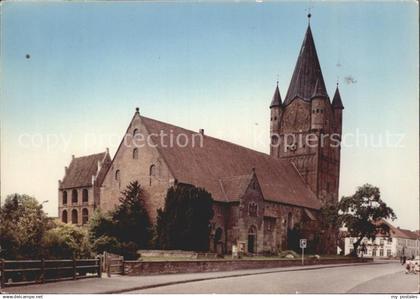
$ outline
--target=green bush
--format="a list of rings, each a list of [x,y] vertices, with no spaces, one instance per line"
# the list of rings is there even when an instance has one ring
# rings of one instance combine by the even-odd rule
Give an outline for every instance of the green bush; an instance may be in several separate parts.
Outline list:
[[[57,223],[56,227],[47,231],[42,239],[43,257],[50,259],[60,259],[81,258],[88,258],[92,256],[91,250],[89,245],[87,229],[70,224]]]

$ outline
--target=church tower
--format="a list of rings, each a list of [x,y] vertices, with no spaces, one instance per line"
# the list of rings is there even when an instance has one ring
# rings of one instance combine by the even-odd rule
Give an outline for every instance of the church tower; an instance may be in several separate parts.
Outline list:
[[[308,26],[287,93],[282,104],[278,84],[270,106],[270,131],[271,137],[270,154],[280,159],[286,159],[293,163],[306,183],[324,204],[338,202],[338,197],[340,166],[340,145],[342,129],[342,112],[344,108],[337,84],[334,97],[331,104],[326,88],[315,46],[310,25]]]

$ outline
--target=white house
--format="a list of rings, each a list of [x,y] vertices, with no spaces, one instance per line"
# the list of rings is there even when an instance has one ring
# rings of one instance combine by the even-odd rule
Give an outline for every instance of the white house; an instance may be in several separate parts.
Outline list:
[[[364,238],[361,243],[358,250],[358,256],[381,258],[388,258],[404,256],[408,257],[419,256],[420,252],[419,248],[420,246],[419,233],[393,226],[389,223],[385,221],[385,223],[390,227],[390,236],[388,237],[381,235],[377,235],[374,241],[370,239]],[[346,237],[344,240],[344,254],[347,255],[353,251],[353,244],[359,239],[355,237]]]

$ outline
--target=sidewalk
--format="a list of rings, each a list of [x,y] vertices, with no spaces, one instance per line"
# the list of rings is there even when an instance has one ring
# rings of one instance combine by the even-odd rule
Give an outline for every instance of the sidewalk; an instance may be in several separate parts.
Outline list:
[[[40,284],[16,287],[9,287],[2,290],[3,293],[20,294],[91,294],[101,294],[120,293],[169,285],[206,280],[253,275],[268,273],[296,271],[300,271],[339,267],[373,265],[370,263],[364,263],[360,264],[356,263],[354,264],[345,264],[323,265],[304,266],[264,269],[255,269],[220,272],[197,273],[179,274],[171,274],[147,276],[124,276],[114,275],[109,279],[104,273],[102,279],[95,278],[65,281],[52,283]],[[382,262],[375,262],[374,264],[382,264]]]

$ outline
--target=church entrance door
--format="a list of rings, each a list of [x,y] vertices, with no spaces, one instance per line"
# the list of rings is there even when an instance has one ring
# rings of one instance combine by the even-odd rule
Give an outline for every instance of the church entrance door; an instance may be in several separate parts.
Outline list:
[[[248,253],[256,253],[256,230],[255,226],[251,226],[249,229],[248,234]]]

